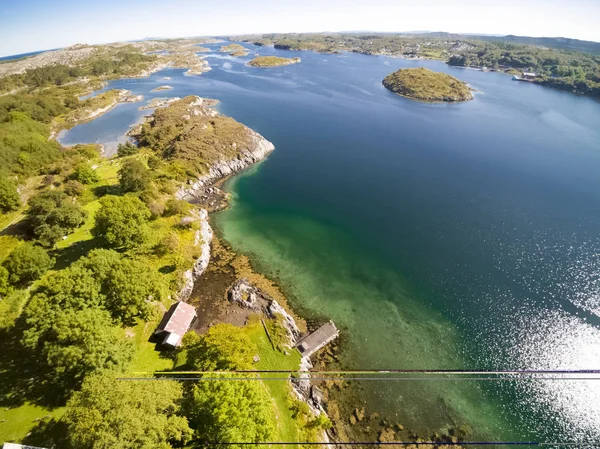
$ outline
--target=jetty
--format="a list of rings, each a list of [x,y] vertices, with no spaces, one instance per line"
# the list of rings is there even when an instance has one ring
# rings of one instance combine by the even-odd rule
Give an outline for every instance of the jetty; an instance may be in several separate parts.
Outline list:
[[[339,336],[339,332],[332,320],[328,322],[312,333],[300,340],[296,345],[296,347],[303,357],[309,358],[310,356],[328,344]]]

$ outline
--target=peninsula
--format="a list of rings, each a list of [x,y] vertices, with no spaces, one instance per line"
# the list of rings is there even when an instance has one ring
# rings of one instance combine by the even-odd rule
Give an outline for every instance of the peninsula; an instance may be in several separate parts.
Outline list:
[[[425,68],[413,68],[409,69],[401,69],[385,77],[382,83],[386,88],[395,93],[416,100],[432,102],[459,102],[471,100],[473,96],[468,85],[456,78],[444,73],[435,72]]]
[[[294,64],[301,62],[301,59],[298,57],[291,58],[287,58],[272,56],[258,56],[249,62],[248,64],[254,67],[266,68],[282,66]]]

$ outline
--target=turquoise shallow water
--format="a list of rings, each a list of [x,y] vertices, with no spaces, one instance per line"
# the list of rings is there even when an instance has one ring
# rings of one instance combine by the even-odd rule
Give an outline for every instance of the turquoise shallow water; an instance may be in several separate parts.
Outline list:
[[[277,150],[261,165],[232,179],[228,186],[234,196],[232,208],[216,217],[216,225],[235,248],[252,256],[260,269],[279,280],[292,297],[294,305],[314,315],[333,319],[343,328],[346,343],[341,359],[351,368],[418,369],[600,369],[599,201],[600,189],[600,103],[527,83],[515,83],[506,75],[451,68],[437,61],[413,61],[351,54],[325,55],[301,52],[301,64],[266,70],[246,66],[247,59],[210,54],[212,71],[199,77],[184,77],[181,70],[167,70],[144,80],[120,80],[109,85],[147,95],[166,76],[172,77],[170,96],[193,94],[220,99],[219,109],[258,131],[275,144]],[[600,437],[600,381],[537,380],[504,382],[464,381],[363,382],[367,410],[383,410],[411,429],[424,430],[468,422],[479,438],[545,441],[592,441]],[[474,101],[461,104],[423,104],[393,95],[380,85],[384,76],[397,68],[419,66],[444,71],[469,82],[477,91]],[[66,144],[82,141],[115,142],[142,113],[125,104],[94,121],[74,128],[62,139]],[[291,55],[271,48],[251,48],[251,53]]]

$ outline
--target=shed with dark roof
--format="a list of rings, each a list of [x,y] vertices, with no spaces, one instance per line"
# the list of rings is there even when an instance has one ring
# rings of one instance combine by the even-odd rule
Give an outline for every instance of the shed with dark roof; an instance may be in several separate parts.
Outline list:
[[[317,351],[339,336],[339,332],[332,320],[322,326],[314,332],[303,338],[297,343],[296,347],[302,355],[304,357],[309,357]]]

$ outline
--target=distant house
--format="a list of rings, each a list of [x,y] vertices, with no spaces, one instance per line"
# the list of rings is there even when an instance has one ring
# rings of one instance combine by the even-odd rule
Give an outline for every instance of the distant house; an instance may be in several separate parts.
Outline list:
[[[339,332],[332,320],[322,326],[314,332],[303,338],[297,343],[296,347],[304,357],[309,357],[339,336]]]
[[[530,72],[523,72],[522,77],[523,79],[528,80],[532,80],[536,78],[536,73]]]
[[[180,345],[182,338],[194,321],[197,315],[194,307],[181,301],[171,306],[171,307],[164,316],[154,334],[162,338],[163,338],[162,345],[169,346],[174,348]]]

